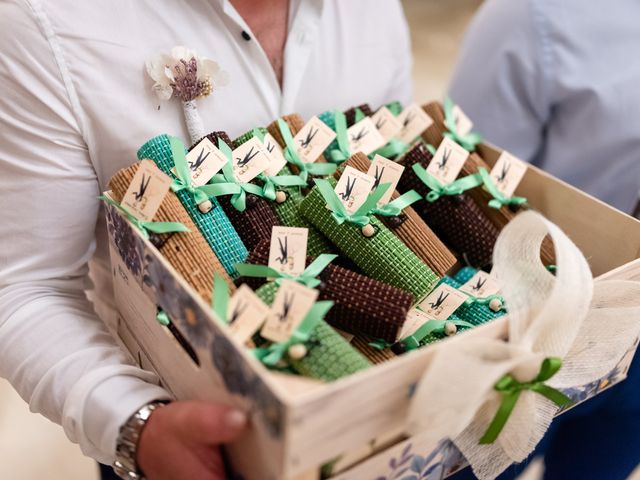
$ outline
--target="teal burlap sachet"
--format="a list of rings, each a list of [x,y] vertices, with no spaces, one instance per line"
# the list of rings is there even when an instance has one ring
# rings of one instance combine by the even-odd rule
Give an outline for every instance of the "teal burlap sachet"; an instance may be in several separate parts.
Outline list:
[[[248,251],[229,219],[215,198],[209,198],[214,207],[207,213],[202,213],[199,208],[191,193],[186,190],[175,192],[181,202],[215,254],[231,277],[236,278],[237,274],[234,265],[245,260],[248,255]],[[138,151],[137,155],[139,159],[151,159],[162,171],[170,176],[174,177],[171,171],[174,167],[174,163],[169,136],[164,134],[153,138],[144,144]]]

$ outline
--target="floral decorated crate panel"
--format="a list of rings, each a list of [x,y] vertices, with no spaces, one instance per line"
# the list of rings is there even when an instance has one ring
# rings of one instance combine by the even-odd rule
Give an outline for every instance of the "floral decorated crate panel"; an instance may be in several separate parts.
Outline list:
[[[447,477],[468,466],[467,462],[463,455],[449,439],[443,439],[435,445],[430,441],[425,441],[419,435],[398,443],[386,450],[367,459],[341,473],[331,477],[332,480],[439,480]],[[607,376],[578,388],[572,388],[562,390],[575,402],[571,408],[601,393],[605,390],[625,379],[638,344],[637,341],[633,348],[628,351],[617,367],[612,370]],[[569,409],[559,411],[559,415]]]

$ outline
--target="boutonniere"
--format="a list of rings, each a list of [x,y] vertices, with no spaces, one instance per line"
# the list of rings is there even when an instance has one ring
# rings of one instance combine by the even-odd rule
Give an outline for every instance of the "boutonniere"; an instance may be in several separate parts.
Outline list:
[[[206,133],[197,109],[196,99],[207,97],[212,94],[214,90],[228,83],[228,74],[220,68],[217,62],[200,56],[194,51],[181,46],[173,47],[169,54],[160,54],[146,62],[146,69],[148,74],[155,82],[152,88],[159,99],[165,101],[176,98],[182,102],[188,131],[193,144],[203,138]]]

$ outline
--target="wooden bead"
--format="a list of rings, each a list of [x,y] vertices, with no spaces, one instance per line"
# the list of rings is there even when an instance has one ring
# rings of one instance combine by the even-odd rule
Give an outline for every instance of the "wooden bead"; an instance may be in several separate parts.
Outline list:
[[[502,303],[499,299],[495,298],[491,300],[489,304],[489,307],[492,311],[497,312],[501,310],[502,308]]]
[[[289,357],[296,360],[299,360],[305,357],[307,353],[307,349],[305,345],[303,344],[296,344],[289,347],[288,352]]]
[[[365,237],[369,238],[375,235],[375,227],[374,227],[370,224],[368,224],[363,227],[362,228],[362,233]]]
[[[277,191],[276,194],[275,201],[279,204],[281,204],[285,202],[287,198],[287,196],[285,192],[283,191]]]
[[[456,334],[457,332],[457,326],[452,322],[445,322],[444,328],[444,332],[446,336],[452,336]]]
[[[201,212],[205,214],[211,211],[213,207],[213,203],[209,200],[207,200],[203,202],[199,204],[198,203],[198,208]]]

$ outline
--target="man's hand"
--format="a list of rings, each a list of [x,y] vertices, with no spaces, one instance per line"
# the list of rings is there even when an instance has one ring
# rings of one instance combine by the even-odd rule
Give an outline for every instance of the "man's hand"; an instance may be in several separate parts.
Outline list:
[[[188,401],[172,403],[153,412],[143,430],[139,442],[137,456],[138,465],[148,480],[183,480],[187,479],[210,480],[225,480],[224,466],[218,446],[236,439],[246,426],[247,418],[243,412],[227,407],[204,402]]]

